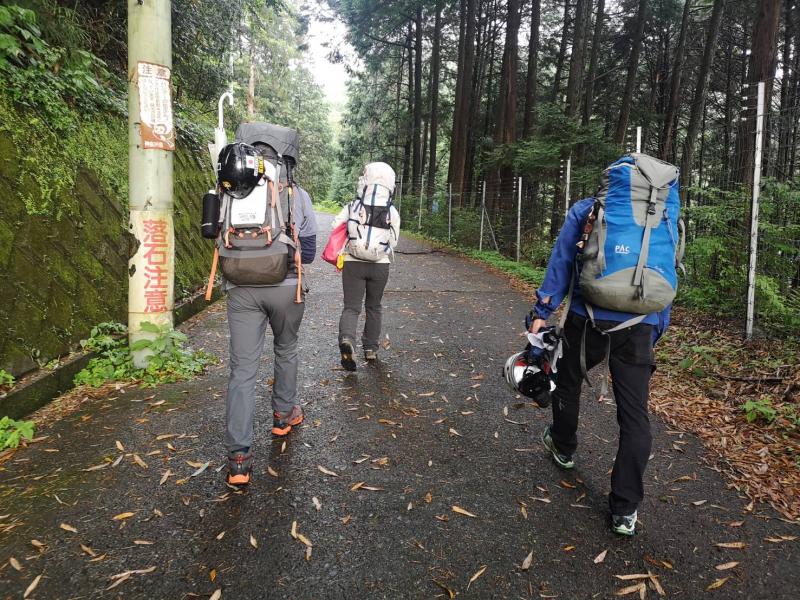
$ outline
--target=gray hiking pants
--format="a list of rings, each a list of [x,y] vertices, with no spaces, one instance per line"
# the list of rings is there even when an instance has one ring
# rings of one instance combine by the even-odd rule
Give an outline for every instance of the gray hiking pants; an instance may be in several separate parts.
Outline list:
[[[230,335],[230,372],[226,404],[226,430],[223,442],[229,451],[252,446],[253,440],[253,418],[255,407],[255,387],[267,324],[271,327],[273,335],[274,361],[274,380],[272,398],[272,410],[284,413],[289,412],[297,402],[297,381],[298,363],[297,340],[305,304],[294,304],[296,289],[293,285],[270,287],[235,287],[228,291],[227,312]]]
[[[344,306],[339,325],[339,344],[346,338],[354,342],[355,338],[358,319],[363,305],[366,310],[366,319],[362,341],[364,350],[371,349],[378,350],[382,321],[382,308],[381,303],[384,290],[388,280],[390,264],[352,261],[346,261],[342,273]]]

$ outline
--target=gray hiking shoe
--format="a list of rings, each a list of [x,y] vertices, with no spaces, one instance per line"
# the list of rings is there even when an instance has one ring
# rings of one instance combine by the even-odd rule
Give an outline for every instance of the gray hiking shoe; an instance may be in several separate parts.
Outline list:
[[[352,342],[345,338],[339,345],[341,357],[341,364],[344,369],[348,371],[356,371],[357,367],[354,357],[354,347]]]
[[[637,521],[637,511],[634,511],[634,513],[630,515],[612,515],[611,520],[611,530],[618,535],[633,536],[634,534]]]
[[[253,464],[253,452],[249,448],[234,451],[228,453],[228,466],[227,483],[234,486],[241,486],[248,485],[250,481]]]
[[[561,468],[567,470],[574,468],[574,462],[571,456],[564,455],[557,449],[551,435],[550,428],[548,425],[542,435],[542,441],[545,446],[550,452],[555,463]]]
[[[369,361],[373,361],[377,360],[378,356],[377,354],[377,350],[373,349],[365,349],[364,354],[365,360]]]

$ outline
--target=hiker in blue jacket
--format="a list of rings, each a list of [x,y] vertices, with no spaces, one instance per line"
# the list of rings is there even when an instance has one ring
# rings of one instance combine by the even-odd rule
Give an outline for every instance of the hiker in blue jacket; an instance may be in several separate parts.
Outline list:
[[[542,285],[538,288],[528,331],[536,333],[572,290],[563,331],[564,353],[558,363],[558,374],[552,403],[553,423],[543,431],[542,440],[557,465],[563,469],[573,469],[576,447],[580,395],[585,372],[604,360],[607,352],[620,431],[618,450],[612,473],[609,500],[613,532],[624,535],[632,535],[635,529],[638,506],[643,498],[643,477],[650,453],[652,440],[648,415],[649,380],[655,368],[654,344],[667,328],[671,306],[643,317],[640,322],[611,332],[607,331],[639,315],[591,307],[594,319],[589,318],[578,280],[580,261],[576,261],[583,230],[596,200],[589,198],[577,202],[571,207],[553,249]]]

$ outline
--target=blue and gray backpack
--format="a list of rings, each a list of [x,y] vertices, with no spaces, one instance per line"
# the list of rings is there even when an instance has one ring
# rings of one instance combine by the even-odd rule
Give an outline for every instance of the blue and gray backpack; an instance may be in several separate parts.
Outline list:
[[[645,154],[635,153],[624,156],[606,168],[580,244],[582,267],[580,274],[580,287],[591,319],[591,305],[605,309],[642,315],[621,325],[628,326],[641,320],[645,315],[662,310],[673,302],[677,289],[677,269],[681,268],[684,246],[684,226],[680,218],[679,171],[675,166]]]

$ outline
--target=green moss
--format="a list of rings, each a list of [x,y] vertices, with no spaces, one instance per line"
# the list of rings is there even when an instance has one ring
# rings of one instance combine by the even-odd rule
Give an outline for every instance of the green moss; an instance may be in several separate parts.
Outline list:
[[[66,130],[56,131],[31,111],[17,109],[6,93],[0,93],[0,120],[3,130],[10,138],[17,151],[17,159],[14,171],[14,183],[17,199],[23,203],[28,214],[45,216],[59,220],[65,216],[76,216],[78,212],[77,200],[72,194],[80,167],[84,167],[96,173],[105,193],[127,203],[127,130],[125,122],[121,118],[97,114],[85,119],[72,112],[70,116],[75,126]]]

